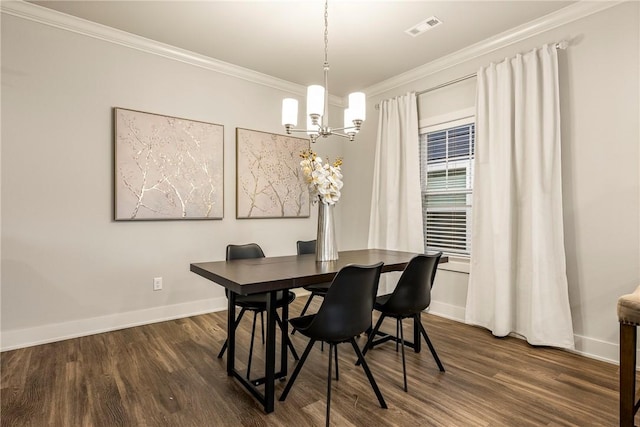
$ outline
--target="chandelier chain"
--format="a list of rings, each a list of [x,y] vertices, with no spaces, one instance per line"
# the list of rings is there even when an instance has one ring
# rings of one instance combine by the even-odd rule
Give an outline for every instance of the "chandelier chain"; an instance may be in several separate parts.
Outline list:
[[[324,68],[328,68],[329,64],[328,63],[328,0],[326,0],[325,3],[324,24],[325,24],[324,39],[325,48],[324,55],[325,53],[324,64]]]

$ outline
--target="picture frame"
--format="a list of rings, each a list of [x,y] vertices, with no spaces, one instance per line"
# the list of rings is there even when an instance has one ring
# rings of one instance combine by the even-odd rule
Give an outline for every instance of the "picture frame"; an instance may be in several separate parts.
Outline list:
[[[114,106],[114,221],[183,220],[223,219],[224,211],[224,126],[217,124],[122,108]]]
[[[308,139],[241,128],[236,128],[236,219],[263,218],[306,218],[310,216],[310,204],[309,191],[300,166],[300,152],[310,149],[310,143]]]

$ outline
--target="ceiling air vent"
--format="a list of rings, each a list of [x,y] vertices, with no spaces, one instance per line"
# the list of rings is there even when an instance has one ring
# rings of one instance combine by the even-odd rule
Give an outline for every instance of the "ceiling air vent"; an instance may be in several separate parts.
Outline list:
[[[435,16],[431,16],[408,29],[404,32],[413,37],[415,37],[443,23]]]

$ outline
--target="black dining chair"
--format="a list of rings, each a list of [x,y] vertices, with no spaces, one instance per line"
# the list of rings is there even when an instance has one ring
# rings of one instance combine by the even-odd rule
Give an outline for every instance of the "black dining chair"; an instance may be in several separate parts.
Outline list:
[[[304,286],[303,287],[306,291],[310,292],[309,297],[300,314],[300,316],[304,316],[313,298],[317,296],[324,298],[332,282],[325,282],[321,283]],[[312,254],[316,254],[316,240],[311,240],[309,241],[296,241],[297,251],[297,255]]]
[[[245,313],[245,312],[250,311],[254,313],[248,364],[247,365],[247,379],[250,380],[250,374],[254,343],[256,322],[257,314],[260,313],[262,324],[262,342],[264,345],[264,330],[263,313],[266,311],[267,293],[259,293],[261,294],[243,295],[237,295],[235,299],[235,303],[241,310],[233,326],[234,330],[236,329]],[[226,260],[261,258],[265,257],[264,253],[259,245],[255,243],[239,245],[229,244],[226,249]],[[283,308],[295,300],[295,294],[290,291],[278,291],[276,299],[276,308]],[[283,336],[295,359],[299,360],[298,355],[290,341],[288,333],[284,328],[283,323],[276,311],[276,321],[281,329]],[[222,358],[228,345],[228,338],[224,343],[217,357]],[[225,289],[225,295],[228,295],[228,290]]]
[[[327,382],[327,392],[326,425],[329,426],[330,412],[332,365],[332,356],[337,355],[336,346],[341,343],[349,342],[353,348],[377,397],[381,407],[386,409],[387,405],[355,340],[356,336],[370,328],[372,311],[376,292],[383,263],[366,266],[360,265],[348,265],[342,268],[336,275],[317,313],[291,319],[292,326],[302,334],[310,338],[309,342],[303,354],[280,397],[280,402],[285,400],[304,364],[315,342],[320,341],[327,342],[330,346]]]
[[[396,343],[396,352],[398,349],[398,341],[401,345],[404,386],[404,391],[408,392],[406,372],[405,351],[405,343],[403,332],[402,320],[409,318],[414,319],[414,327],[419,328],[421,335],[425,340],[441,372],[445,370],[435,350],[421,321],[421,312],[429,307],[431,299],[431,291],[437,270],[438,265],[442,252],[430,255],[418,255],[411,260],[403,271],[395,289],[391,294],[383,295],[376,298],[374,309],[380,312],[380,316],[368,339],[363,351],[363,355],[377,344],[387,341],[388,335],[377,342],[374,340],[385,317],[391,317],[396,319],[396,335],[393,339]],[[421,339],[419,334],[416,339]]]

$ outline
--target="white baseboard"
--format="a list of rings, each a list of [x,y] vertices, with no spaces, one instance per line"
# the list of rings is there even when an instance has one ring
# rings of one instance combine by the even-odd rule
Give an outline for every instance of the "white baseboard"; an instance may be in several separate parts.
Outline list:
[[[74,338],[126,328],[225,310],[227,306],[227,301],[225,297],[217,298],[159,307],[67,322],[22,329],[11,330],[2,332],[0,339],[0,351],[5,351]],[[595,359],[615,364],[619,364],[619,345],[575,334],[575,353]],[[427,312],[437,316],[464,323],[465,313],[465,308],[441,302],[433,301]],[[309,293],[305,291],[300,291],[296,294],[301,297]],[[640,352],[637,359],[640,360]]]
[[[5,351],[74,338],[148,324],[224,310],[228,307],[226,297],[220,297],[206,300],[201,300],[185,303],[127,312],[67,322],[22,329],[3,331],[0,338],[0,351]]]
[[[607,342],[579,335],[574,334],[575,350],[568,350],[574,353],[598,360],[619,365],[619,344]],[[428,311],[429,313],[434,315],[463,323],[465,323],[465,307],[462,307],[435,301],[432,301]],[[640,350],[637,353],[637,360],[640,360]]]
[[[432,301],[427,311],[429,313],[434,315],[452,320],[459,322],[464,323],[465,315],[465,309],[466,308],[436,301]]]
[[[595,359],[615,364],[619,364],[619,344],[607,342],[574,334],[575,348],[572,352]],[[640,352],[636,351],[636,357],[638,361],[639,359]]]

